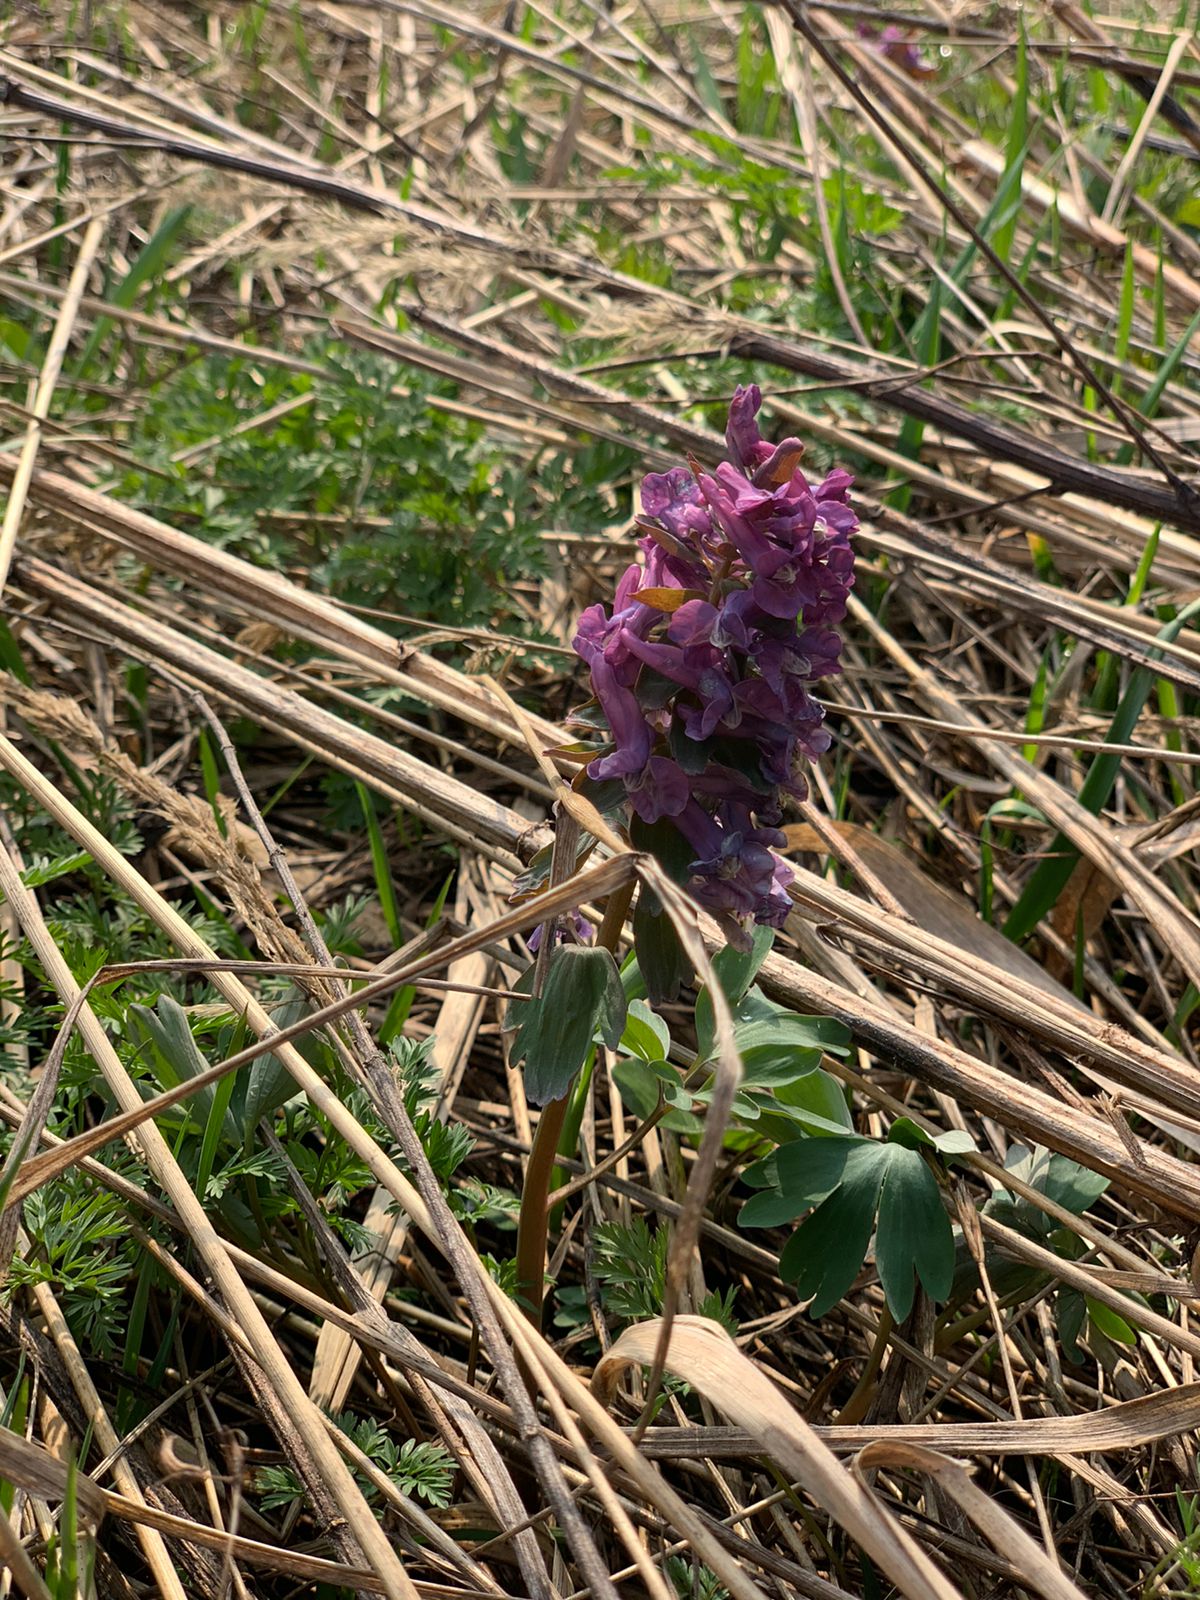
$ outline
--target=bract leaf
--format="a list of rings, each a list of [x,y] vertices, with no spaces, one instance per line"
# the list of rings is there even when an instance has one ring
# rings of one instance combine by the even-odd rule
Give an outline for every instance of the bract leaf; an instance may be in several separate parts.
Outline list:
[[[671,587],[658,587],[648,586],[638,590],[635,597],[637,601],[663,613],[673,613],[689,600],[702,598],[702,592],[698,590],[688,590]]]
[[[562,1097],[586,1058],[597,1032],[615,1049],[624,1026],[626,1006],[624,991],[612,953],[601,947],[567,945],[557,948],[551,956],[542,995],[522,1007],[522,1020],[513,1045],[512,1060],[525,1062],[525,1091],[533,1103],[542,1104]]]

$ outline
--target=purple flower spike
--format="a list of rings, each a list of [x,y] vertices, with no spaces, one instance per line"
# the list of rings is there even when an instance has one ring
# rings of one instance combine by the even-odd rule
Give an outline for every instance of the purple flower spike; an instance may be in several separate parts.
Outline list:
[[[648,825],[669,821],[691,850],[689,888],[696,901],[718,917],[733,942],[743,945],[753,922],[780,927],[789,913],[792,870],[779,856],[784,797],[807,793],[802,764],[820,756],[832,742],[811,689],[817,681],[840,670],[840,623],[854,579],[851,539],[859,524],[849,498],[852,477],[838,468],[813,488],[799,468],[800,440],[765,441],[756,422],[762,393],[753,385],[737,388],[725,429],[729,459],[699,477],[683,466],[642,480],[641,558],[621,576],[611,609],[593,605],[579,619],[573,647],[590,669],[592,692],[609,730],[609,744],[586,766],[589,779],[621,783],[626,811]]]

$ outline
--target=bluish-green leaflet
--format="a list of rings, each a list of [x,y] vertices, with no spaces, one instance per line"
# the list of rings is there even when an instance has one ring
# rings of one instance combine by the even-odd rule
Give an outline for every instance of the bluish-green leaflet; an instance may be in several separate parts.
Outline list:
[[[874,1255],[891,1313],[901,1321],[912,1308],[917,1278],[934,1300],[946,1299],[952,1284],[955,1259],[953,1233],[940,1199],[936,1177],[920,1153],[903,1143],[832,1137],[797,1140],[781,1146],[761,1169],[774,1186],[753,1196],[741,1209],[738,1226],[773,1227],[810,1212],[782,1250],[780,1275],[795,1282],[801,1299],[811,1299],[810,1314],[821,1317],[849,1290],[863,1263],[878,1216]]]

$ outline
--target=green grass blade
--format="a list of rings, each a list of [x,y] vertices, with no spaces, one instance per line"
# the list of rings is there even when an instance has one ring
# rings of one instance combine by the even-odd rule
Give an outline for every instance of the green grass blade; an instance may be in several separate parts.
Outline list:
[[[356,780],[356,788],[367,829],[375,884],[385,922],[394,947],[398,948],[403,942],[403,932],[392,881],[386,846],[372,796],[361,782]]]
[[[1169,679],[1160,677],[1157,681],[1155,692],[1160,716],[1168,722],[1176,721],[1181,716],[1181,707],[1176,685]],[[1175,805],[1184,805],[1189,797],[1174,764],[1169,764],[1167,774]],[[1182,752],[1182,738],[1177,728],[1169,727],[1163,731],[1163,743],[1166,748],[1177,753]]]
[[[990,242],[1002,261],[1008,264],[1021,208],[1021,185],[1028,144],[1028,120],[1029,84],[1027,40],[1024,20],[1018,17],[1015,94],[1012,103],[1004,171],[989,218],[996,211],[997,218]]]
[[[1166,387],[1174,376],[1200,326],[1200,309],[1193,316],[1181,337],[1167,354],[1146,393],[1139,409],[1143,417],[1152,418],[1156,413]],[[1116,457],[1119,465],[1128,465],[1133,458],[1134,446],[1130,443],[1123,446]]]
[[[403,1029],[416,992],[410,985],[397,991],[390,1003],[378,1035],[381,1046],[385,1048]],[[446,900],[455,876],[452,872],[444,881],[426,923],[426,929],[434,926],[443,913]]]
[[[1119,370],[1127,357],[1130,340],[1135,299],[1134,255],[1131,242],[1126,249],[1118,311],[1118,322],[1114,352],[1115,369],[1112,384],[1113,394],[1119,394],[1124,378]]]
[[[108,303],[123,309],[131,309],[142,287],[161,274],[169,259],[176,239],[191,214],[192,206],[184,205],[168,212],[159,226],[135,259],[126,275],[112,293],[106,296]],[[102,316],[98,319],[75,367],[74,376],[78,378],[86,375],[114,325],[111,319]]]
[[[1056,835],[1047,857],[1039,863],[1004,925],[1004,934],[1015,942],[1027,937],[1057,902],[1074,869],[1079,852],[1063,834]],[[1129,742],[1157,674],[1150,667],[1139,666],[1133,673],[1109,729],[1105,743],[1122,744]],[[1077,799],[1091,814],[1098,814],[1109,799],[1119,773],[1122,756],[1101,754],[1093,759]],[[1200,601],[1194,601],[1161,629],[1157,637],[1163,642],[1171,642],[1191,618],[1200,613]]]
[[[1097,655],[1097,680],[1090,701],[1093,708],[1110,711],[1115,703],[1119,658],[1111,652],[1103,651]],[[1152,530],[1130,585],[1124,604],[1131,607],[1140,603],[1156,557],[1161,531],[1161,523]]]
[[[230,1072],[215,1085],[200,1152],[195,1188],[197,1194],[203,1203],[222,1137],[227,1133],[226,1118],[236,1082],[236,1073]]]
[[[1048,658],[1044,653],[1032,689],[1025,721],[1025,731],[1031,735],[1038,735],[1043,731],[1048,674]],[[1031,763],[1036,759],[1038,745],[1028,744],[1023,747],[1022,753],[1025,760]]]
[[[198,735],[199,757],[206,796],[211,807],[216,825],[222,837],[227,837],[228,829],[224,813],[218,802],[220,791],[220,775],[214,751],[206,729],[201,728]]]

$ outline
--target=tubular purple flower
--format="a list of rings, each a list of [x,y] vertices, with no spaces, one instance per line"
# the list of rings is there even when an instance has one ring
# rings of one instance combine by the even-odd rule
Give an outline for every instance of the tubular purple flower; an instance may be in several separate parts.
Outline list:
[[[761,390],[757,384],[736,387],[729,410],[725,434],[727,449],[733,465],[739,472],[750,474],[763,458],[762,454],[764,443],[755,417],[762,404]],[[766,455],[771,453],[771,446],[766,444]]]
[[[555,926],[553,944],[567,943],[568,934],[572,935],[575,943],[590,944],[595,930],[593,924],[576,909],[567,913]],[[541,945],[545,924],[540,924],[531,931],[527,941],[529,951],[536,955]]]
[[[630,803],[643,821],[650,823],[679,814],[689,802],[691,789],[688,777],[674,760],[666,757],[652,756],[640,773],[626,777],[626,790]]]
[[[774,826],[783,816],[783,797],[807,794],[802,763],[816,759],[832,742],[811,689],[817,680],[840,670],[840,639],[833,625],[843,619],[854,578],[850,539],[859,524],[849,500],[850,474],[836,468],[813,488],[798,467],[803,448],[798,440],[764,441],[757,422],[762,393],[753,385],[737,388],[730,407],[725,437],[730,459],[697,476],[682,466],[643,479],[641,557],[620,579],[611,610],[595,605],[580,616],[574,648],[590,668],[593,693],[612,743],[586,766],[589,780],[620,780],[626,809],[646,823],[671,822],[692,853],[688,885],[695,899],[719,918],[732,942],[743,943],[751,922],[781,926],[790,908],[791,869],[775,854],[785,839]]]
[[[589,775],[598,780],[630,776],[641,772],[650,758],[653,745],[653,733],[633,692],[619,682],[615,671],[602,652],[591,661],[592,685],[608,723],[615,747],[611,753],[595,760],[588,767]]]

